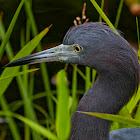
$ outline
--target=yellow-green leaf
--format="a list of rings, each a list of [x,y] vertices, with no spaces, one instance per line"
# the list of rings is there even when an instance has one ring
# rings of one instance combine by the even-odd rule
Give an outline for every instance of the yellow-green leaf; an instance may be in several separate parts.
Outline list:
[[[39,70],[39,68],[35,68],[37,69],[24,70],[26,71],[19,72],[11,75],[8,75],[4,77],[0,78],[0,81],[5,79],[9,78],[13,77],[11,78],[18,76],[28,73],[33,72]]]
[[[96,2],[95,0],[90,0],[91,2],[94,6],[100,15],[109,26],[113,29],[114,29],[114,32],[118,34],[119,34],[116,30],[115,28],[108,18],[99,6]]]
[[[33,122],[33,121],[26,118],[18,114],[7,111],[6,112],[2,111],[0,111],[0,116],[4,115],[14,117],[18,119],[27,125],[34,130],[42,135],[46,138],[54,140],[58,140],[57,136],[51,132],[46,128],[45,127],[40,125],[37,123]]]
[[[44,37],[49,30],[50,29],[50,25],[49,27],[45,29],[33,39],[19,51],[19,53],[11,60],[13,61],[20,58],[30,54],[35,48],[43,37]],[[10,78],[0,81],[0,96],[3,94],[11,82],[13,78],[12,76],[11,78]],[[1,77],[1,78],[9,75],[13,75],[13,74],[17,73],[20,66],[16,66],[18,67],[11,67],[7,68],[2,72]]]
[[[125,117],[117,115],[107,114],[103,113],[99,113],[85,112],[79,111],[77,112],[82,113],[96,117],[97,117],[108,120],[117,122],[122,123],[128,124],[136,126],[139,126],[140,128],[140,120],[136,120],[128,117]]]
[[[16,11],[16,13],[15,13],[13,18],[10,24],[5,36],[3,41],[2,42],[1,46],[0,47],[0,60],[1,60],[4,50],[9,39],[14,27],[19,14],[23,5],[25,0],[22,0],[19,5]]]
[[[58,98],[57,109],[56,126],[57,133],[59,138],[63,140],[69,139],[68,138],[70,131],[70,119],[69,102],[69,91],[66,78],[66,72],[63,70],[61,70],[57,75],[57,93]]]

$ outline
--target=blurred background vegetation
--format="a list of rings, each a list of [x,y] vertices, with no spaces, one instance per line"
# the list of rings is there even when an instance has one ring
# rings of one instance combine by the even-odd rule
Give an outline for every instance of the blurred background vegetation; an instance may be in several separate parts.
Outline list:
[[[33,139],[37,140],[46,138],[53,139],[56,135],[65,140],[69,136],[70,122],[70,117],[75,109],[79,100],[85,92],[91,85],[93,83],[97,76],[95,71],[91,71],[85,67],[81,66],[74,65],[70,65],[59,63],[50,63],[46,64],[44,63],[40,65],[22,66],[19,71],[26,71],[22,75],[16,76],[2,94],[0,102],[0,108],[3,112],[6,110],[20,114],[46,127],[47,132],[42,130],[40,127],[33,124],[25,122],[24,118],[15,117],[20,120],[13,119],[11,124],[9,123],[12,115],[11,114],[8,122],[7,117],[3,118],[2,123],[0,121],[0,139],[4,140],[19,139],[23,139],[28,140]],[[46,36],[42,35],[43,39],[36,49],[33,52],[39,51],[61,44],[66,31],[73,25],[73,21],[77,16],[81,16],[83,6],[83,2],[87,4],[86,11],[86,15],[89,21],[99,21],[99,14],[94,7],[90,0],[77,0],[79,1],[69,0],[66,1],[62,0],[57,1],[55,0],[25,0],[18,17],[10,36],[8,47],[11,51],[5,51],[0,62],[0,67],[1,67],[8,63],[10,59],[18,53],[20,49],[45,28],[52,24],[53,25]],[[125,0],[127,1],[119,0],[96,0],[96,1],[100,7],[102,2],[104,2],[103,11],[114,25],[118,14],[119,16],[118,9],[121,2],[123,7],[120,7],[120,17],[116,25],[117,29],[121,30],[124,37],[138,52],[138,39],[136,21],[136,15],[139,21],[140,10],[139,0]],[[0,40],[1,44],[4,37],[2,31],[7,30],[16,11],[22,0],[0,0]],[[138,103],[140,97],[138,97],[130,111],[126,112],[126,108],[120,113],[131,118],[135,116],[139,117],[136,113]],[[111,129],[115,129],[125,127],[130,127],[130,125],[120,125],[115,122]],[[41,67],[41,69],[31,73],[27,73],[29,68]],[[44,132],[36,132],[31,130],[28,126],[35,129],[35,126]],[[57,74],[63,67],[65,70]],[[4,69],[0,69],[0,73],[2,73]],[[41,133],[44,137],[42,137],[37,133]],[[62,90],[63,89],[64,93],[59,94]],[[130,107],[133,102],[131,102]]]
[[[73,20],[74,20],[76,16],[81,16],[82,6],[83,8],[83,2],[87,4],[86,14],[90,21],[98,21],[99,17],[98,13],[89,0],[80,0],[76,1],[70,0],[65,1],[63,0],[58,1],[52,0],[32,0],[32,9],[37,26],[39,32],[43,30],[43,29],[51,24],[53,24],[52,31],[51,29],[47,36],[43,38],[42,43],[44,45],[57,44],[61,42],[67,30],[72,26],[73,26]],[[118,28],[120,30],[124,33],[125,33],[125,38],[129,39],[128,40],[137,42],[136,26],[134,26],[135,24],[135,15],[131,12],[130,8],[127,4],[126,0],[123,6],[119,23]],[[20,2],[20,0],[0,0],[0,10],[4,12],[3,20],[6,29],[7,29],[16,10]],[[10,43],[15,46],[14,47],[15,51],[19,50],[20,39],[17,37],[20,37],[20,29],[25,27],[26,26],[27,16],[24,7],[23,7],[17,20],[13,33],[12,32]],[[116,19],[117,11],[119,6],[120,0],[105,0],[104,5],[104,11],[112,23],[114,24]],[[101,0],[97,0],[97,4],[101,5]]]

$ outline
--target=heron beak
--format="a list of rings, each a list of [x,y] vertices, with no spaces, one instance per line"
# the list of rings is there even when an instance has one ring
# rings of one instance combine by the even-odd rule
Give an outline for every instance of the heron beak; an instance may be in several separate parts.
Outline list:
[[[4,66],[5,67],[10,67],[22,65],[31,64],[39,63],[44,62],[49,62],[60,61],[64,62],[70,57],[75,57],[79,55],[74,51],[74,49],[73,45],[64,45],[62,44],[53,48],[48,49],[37,53],[26,56],[17,60],[11,62]]]

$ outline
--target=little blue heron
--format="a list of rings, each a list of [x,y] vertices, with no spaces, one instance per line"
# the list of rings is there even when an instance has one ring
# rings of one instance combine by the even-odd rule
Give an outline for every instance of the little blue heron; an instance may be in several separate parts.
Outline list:
[[[110,121],[87,115],[79,113],[76,111],[95,112],[114,114],[117,114],[122,107],[127,103],[132,96],[135,91],[138,87],[139,83],[139,73],[140,67],[135,53],[129,44],[124,38],[117,34],[109,27],[102,23],[94,22],[89,22],[77,26],[71,27],[66,34],[63,40],[63,44],[53,48],[21,58],[6,65],[7,67],[44,62],[60,61],[66,63],[71,63],[83,65],[97,70],[99,76],[95,82],[91,87],[84,95],[80,101],[72,117],[71,122],[72,123],[71,132],[69,139],[72,140],[108,140],[108,138],[111,140],[140,140],[140,128],[135,128],[121,129],[109,132],[111,122]]]

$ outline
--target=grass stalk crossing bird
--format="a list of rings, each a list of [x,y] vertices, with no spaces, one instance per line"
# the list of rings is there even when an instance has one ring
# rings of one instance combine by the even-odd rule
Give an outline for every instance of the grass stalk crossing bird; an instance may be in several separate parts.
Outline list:
[[[140,140],[140,128],[133,128],[116,130],[109,133],[110,126],[111,122],[107,120],[102,119],[84,114],[79,113],[76,111],[95,112],[113,114],[117,114],[122,107],[128,102],[137,88],[139,84],[139,73],[140,67],[135,53],[129,44],[124,38],[117,34],[109,27],[101,23],[95,22],[89,22],[77,26],[71,27],[66,34],[63,40],[63,44],[53,48],[21,58],[6,65],[6,67],[19,66],[17,65],[31,64],[45,62],[60,61],[66,63],[72,63],[87,66],[96,70],[99,74],[98,78],[88,91],[84,95],[80,101],[72,117],[71,122],[72,126],[71,129],[70,140],[108,140],[108,138],[111,140]]]

